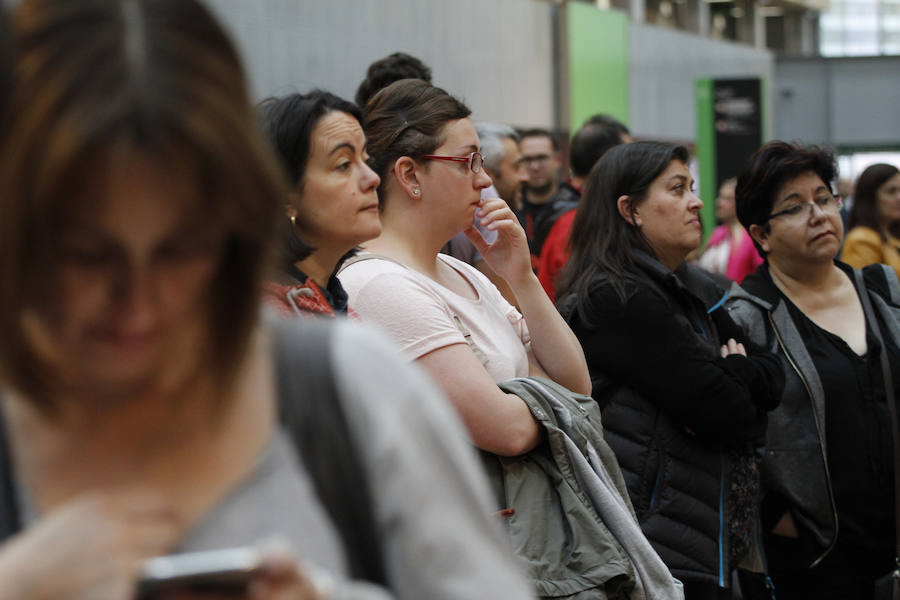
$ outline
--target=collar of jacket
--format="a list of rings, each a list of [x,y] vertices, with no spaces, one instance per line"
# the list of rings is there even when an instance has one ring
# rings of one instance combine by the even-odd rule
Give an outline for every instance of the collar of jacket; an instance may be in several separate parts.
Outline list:
[[[678,296],[696,305],[704,311],[709,313],[718,308],[727,297],[728,291],[724,290],[701,269],[690,263],[682,262],[673,272],[644,250],[636,249],[634,253],[635,265],[657,285]]]

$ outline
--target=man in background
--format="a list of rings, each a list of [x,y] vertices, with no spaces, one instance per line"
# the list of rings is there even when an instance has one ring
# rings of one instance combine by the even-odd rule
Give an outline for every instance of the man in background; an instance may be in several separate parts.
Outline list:
[[[558,188],[558,173],[560,165],[559,148],[556,140],[549,131],[541,129],[530,129],[521,133],[519,147],[521,154],[521,159],[527,178],[523,187],[521,206],[517,213],[520,222],[525,231],[532,257],[532,266],[535,267],[545,238],[556,218],[572,206],[563,206],[553,201]]]
[[[513,210],[518,210],[521,202],[522,186],[527,178],[524,167],[521,161],[521,155],[518,144],[520,138],[513,128],[505,124],[480,122],[474,125],[481,144],[481,152],[484,158],[484,168],[491,178],[495,189],[500,198],[504,199]]]

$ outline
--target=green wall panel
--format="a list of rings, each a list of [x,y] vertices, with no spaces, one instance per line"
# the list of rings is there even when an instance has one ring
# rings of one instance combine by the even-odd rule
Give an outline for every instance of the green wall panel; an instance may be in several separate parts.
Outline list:
[[[713,79],[701,79],[696,81],[696,123],[697,129],[695,147],[695,153],[698,165],[699,177],[699,194],[704,204],[701,210],[701,219],[703,223],[704,235],[704,242],[716,225],[715,210],[715,201],[717,194],[716,171],[715,137],[713,110]]]
[[[570,91],[570,128],[573,133],[590,116],[597,113],[607,113],[628,124],[629,112],[629,73],[628,69],[629,47],[627,14],[613,10],[601,10],[590,4],[569,2],[567,6],[568,48]]]

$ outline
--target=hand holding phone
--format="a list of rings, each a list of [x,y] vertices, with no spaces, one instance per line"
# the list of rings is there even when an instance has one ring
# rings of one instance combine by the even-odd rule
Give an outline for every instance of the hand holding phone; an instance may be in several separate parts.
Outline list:
[[[258,547],[242,547],[156,557],[145,562],[138,590],[138,600],[154,600],[172,595],[202,598],[206,596],[248,598],[252,588],[254,598],[290,598],[298,600],[323,600],[328,597],[330,579],[316,582],[300,565],[292,550],[279,540],[271,540]]]
[[[250,547],[226,549],[170,555],[151,558],[144,563],[138,589],[138,600],[149,600],[174,592],[244,596],[248,594],[250,583],[264,574],[264,563],[262,554],[258,549]]]

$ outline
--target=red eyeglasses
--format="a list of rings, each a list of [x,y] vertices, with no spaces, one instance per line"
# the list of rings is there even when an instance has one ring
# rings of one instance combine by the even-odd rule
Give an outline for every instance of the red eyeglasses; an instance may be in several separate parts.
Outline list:
[[[422,156],[423,159],[436,160],[441,160],[467,163],[469,170],[475,174],[480,173],[483,167],[484,159],[482,154],[476,151],[466,156],[454,156],[426,155]]]

